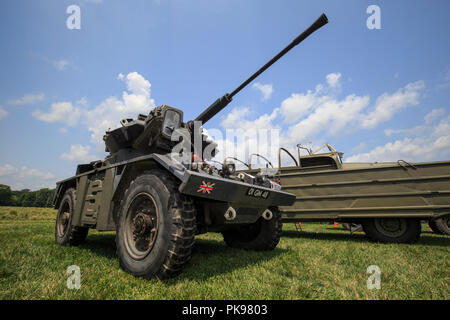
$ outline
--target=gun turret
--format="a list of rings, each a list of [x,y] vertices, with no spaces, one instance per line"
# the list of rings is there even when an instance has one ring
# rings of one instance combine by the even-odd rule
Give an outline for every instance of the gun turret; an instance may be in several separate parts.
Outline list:
[[[328,23],[328,19],[325,14],[322,14],[313,24],[302,33],[298,36],[286,47],[282,50],[268,62],[234,90],[231,94],[228,93],[218,99],[199,115],[195,120],[200,121],[204,124],[224,108],[231,102],[233,97],[251,82],[278,60],[294,47],[304,40],[311,34],[323,26]]]

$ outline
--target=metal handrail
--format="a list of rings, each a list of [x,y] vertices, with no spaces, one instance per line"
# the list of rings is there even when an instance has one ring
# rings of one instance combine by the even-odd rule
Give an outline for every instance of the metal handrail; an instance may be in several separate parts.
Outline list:
[[[282,147],[281,146],[278,150],[278,163],[280,170],[281,168],[281,151],[285,151],[294,161],[297,167],[298,165],[299,167],[299,164],[293,155],[286,149]]]
[[[237,158],[233,157],[227,157],[224,159],[224,163],[225,163],[227,159],[232,159],[237,161],[243,164],[249,169],[251,169],[251,168],[248,164],[241,160]]]
[[[251,164],[252,156],[254,155],[262,158],[268,162],[272,168],[274,168],[273,164],[265,157],[259,154],[256,153],[250,154],[248,164],[249,162],[248,166],[251,171]]]

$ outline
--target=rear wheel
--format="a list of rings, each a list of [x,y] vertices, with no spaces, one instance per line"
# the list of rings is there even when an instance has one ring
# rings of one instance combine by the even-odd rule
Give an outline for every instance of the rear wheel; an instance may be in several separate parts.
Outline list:
[[[55,227],[55,243],[62,245],[71,245],[75,246],[80,244],[84,242],[87,236],[88,232],[88,228],[84,227],[77,226],[73,226],[72,223],[74,213],[74,209],[76,200],[76,193],[74,189],[70,187],[65,193],[62,199],[57,215]]]
[[[180,273],[183,266],[190,260],[192,248],[194,244],[195,226],[195,213],[192,201],[178,192],[176,182],[163,170],[151,170],[139,176],[131,182],[123,197],[119,211],[116,238],[117,251],[121,267],[126,271],[134,275],[149,278],[155,277],[159,279],[165,279],[175,276]]]
[[[430,220],[428,223],[428,224],[431,229],[433,233],[441,235],[442,234],[443,234],[438,228],[436,224],[436,221],[434,220]]]
[[[282,231],[282,226],[281,215],[277,208],[269,208],[272,213],[272,218],[269,220],[264,219],[263,217],[259,218],[257,222],[247,225],[238,227],[234,229],[222,232],[224,240],[228,246],[235,248],[240,248],[248,250],[266,251],[275,249],[280,239]]]
[[[446,216],[444,217],[443,217],[430,221],[430,223],[433,222],[433,226],[434,224],[435,228],[432,227],[433,231],[434,231],[436,227],[437,233],[445,235],[450,235],[450,216]]]
[[[416,219],[398,218],[375,218],[373,219],[367,219],[362,221],[363,230],[371,240],[379,242],[390,243],[414,243],[420,238],[421,229],[420,220]]]

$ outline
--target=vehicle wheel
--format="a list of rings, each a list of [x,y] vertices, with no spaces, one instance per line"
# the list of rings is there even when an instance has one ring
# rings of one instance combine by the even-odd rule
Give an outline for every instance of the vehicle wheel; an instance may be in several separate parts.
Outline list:
[[[376,218],[374,219],[366,219],[362,221],[363,230],[371,240],[379,242],[390,243],[414,243],[419,239],[421,231],[420,219],[394,218]]]
[[[134,275],[149,278],[155,277],[161,280],[175,276],[180,273],[183,266],[190,260],[192,248],[194,244],[195,226],[195,212],[192,200],[178,192],[176,181],[163,170],[152,170],[142,174],[132,181],[123,196],[119,210],[116,238],[116,245],[121,268]]]
[[[252,224],[238,227],[238,228],[231,230],[222,232],[225,243],[229,246],[235,248],[240,248],[248,250],[253,250],[264,251],[273,250],[277,245],[280,239],[282,231],[282,227],[281,214],[277,208],[270,208],[273,214],[272,219],[266,220],[262,217],[258,219],[258,221]]]
[[[445,216],[431,221],[435,222],[434,223],[434,224],[436,227],[436,230],[440,232],[440,234],[446,235],[450,235],[450,216]],[[433,228],[432,228],[434,232],[435,229]]]
[[[438,229],[438,228],[436,224],[436,220],[429,220],[428,223],[429,227],[431,228],[433,233],[440,235],[444,234]]]
[[[65,193],[62,199],[57,215],[55,226],[55,243],[62,245],[70,245],[75,246],[80,244],[84,242],[87,236],[89,229],[85,227],[73,226],[72,221],[76,199],[76,193],[74,189],[70,187]]]

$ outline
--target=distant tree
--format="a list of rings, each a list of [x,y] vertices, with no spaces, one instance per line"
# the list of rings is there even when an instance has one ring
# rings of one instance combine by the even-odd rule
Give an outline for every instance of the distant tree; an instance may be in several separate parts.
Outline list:
[[[3,185],[0,184],[0,205],[18,206],[31,207],[52,207],[53,197],[57,189],[52,189],[44,188],[36,191],[32,191],[29,189],[16,190],[12,191],[9,186]]]
[[[47,194],[47,198],[46,205],[44,206],[48,207],[52,207],[53,199],[54,195],[56,191],[55,189],[51,189],[53,190],[49,190],[49,192]]]
[[[34,192],[35,194],[35,201],[34,206],[39,207],[45,207],[46,203],[47,203],[48,193],[49,190],[47,189],[41,189],[39,190]]]
[[[12,205],[13,203],[13,195],[10,187],[6,185],[0,184],[0,205]]]
[[[35,206],[36,197],[36,193],[34,192],[26,192],[28,193],[24,193],[24,196],[21,205],[25,207],[31,207]]]

